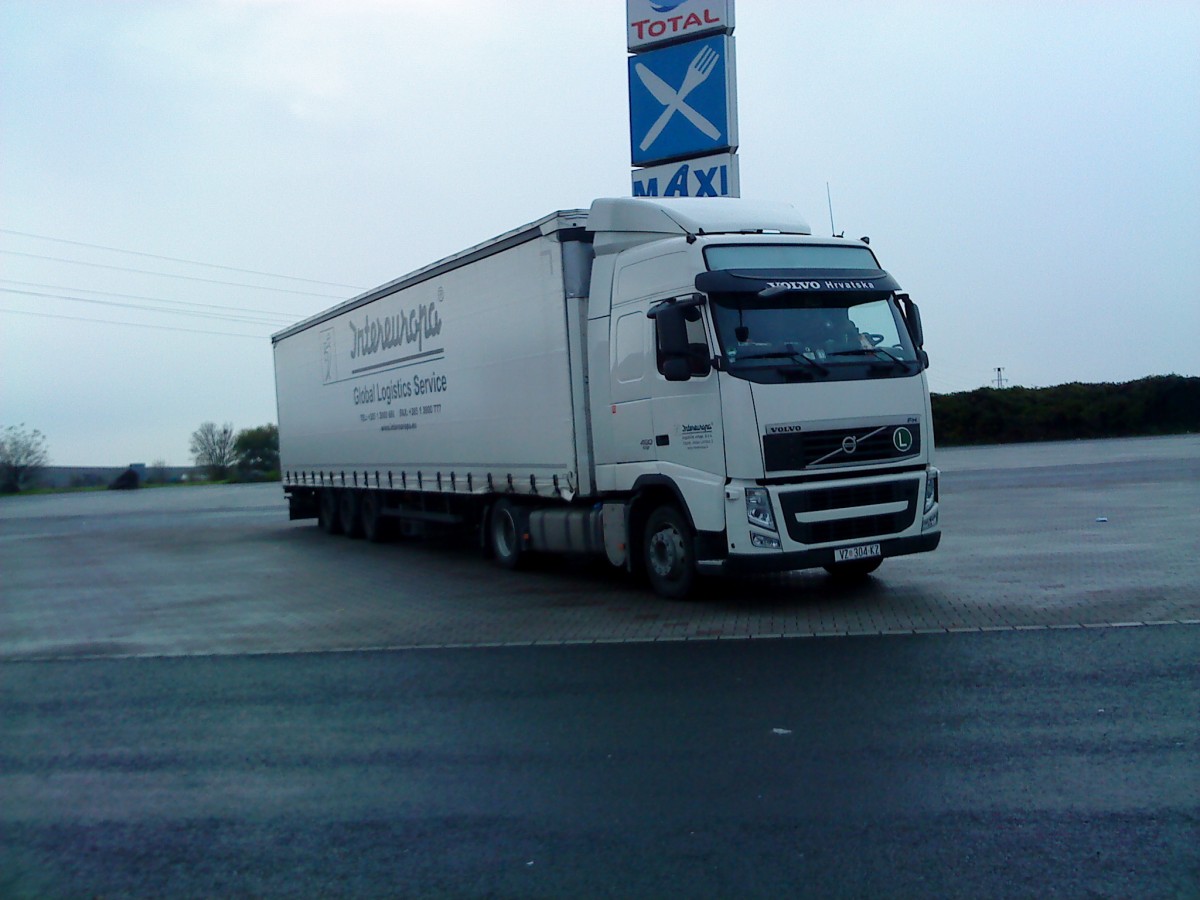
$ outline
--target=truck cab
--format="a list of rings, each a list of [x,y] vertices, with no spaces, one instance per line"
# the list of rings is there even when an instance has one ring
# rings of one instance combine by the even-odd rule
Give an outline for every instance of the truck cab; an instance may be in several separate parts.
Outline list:
[[[621,505],[626,535],[638,545],[628,564],[645,569],[657,591],[669,596],[686,594],[696,572],[756,572],[823,567],[838,577],[862,577],[888,556],[932,550],[940,540],[937,471],[933,466],[933,432],[919,311],[865,242],[816,237],[790,207],[741,201],[638,200],[597,200],[588,216],[594,249],[588,317],[588,360],[596,487],[602,495],[634,499]]]

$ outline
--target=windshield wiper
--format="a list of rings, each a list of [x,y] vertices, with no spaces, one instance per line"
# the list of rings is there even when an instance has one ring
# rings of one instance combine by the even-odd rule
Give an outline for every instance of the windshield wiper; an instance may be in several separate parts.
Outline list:
[[[790,359],[799,364],[805,364],[825,375],[829,374],[829,369],[815,360],[806,356],[794,349],[789,348],[785,351],[771,351],[741,355],[736,356],[735,363],[743,360],[766,359]]]
[[[875,347],[873,348],[857,348],[848,350],[832,352],[828,356],[847,356],[873,354],[882,354],[894,364],[900,366],[906,371],[910,371],[910,367],[911,363],[895,355],[889,351],[881,347]]]

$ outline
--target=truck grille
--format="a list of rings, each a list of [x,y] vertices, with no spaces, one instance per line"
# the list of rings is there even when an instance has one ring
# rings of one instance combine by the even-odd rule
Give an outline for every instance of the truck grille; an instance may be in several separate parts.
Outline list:
[[[896,534],[910,527],[915,519],[920,482],[916,478],[872,484],[793,491],[780,494],[779,500],[789,535],[793,541],[804,544],[820,544]],[[895,502],[904,502],[906,507],[898,512],[860,516],[854,516],[854,509]],[[847,516],[826,521],[802,522],[797,520],[797,514],[845,509]]]
[[[763,435],[764,464],[767,472],[802,470],[806,468],[844,465],[883,461],[893,461],[917,456],[920,452],[920,427],[915,425],[889,424],[807,432],[803,431]]]

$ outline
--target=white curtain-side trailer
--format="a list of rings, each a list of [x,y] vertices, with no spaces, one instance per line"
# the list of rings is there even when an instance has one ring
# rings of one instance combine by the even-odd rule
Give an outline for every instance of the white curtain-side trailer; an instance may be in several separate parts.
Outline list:
[[[838,577],[863,577],[888,556],[933,550],[940,537],[932,426],[919,312],[863,241],[815,238],[790,206],[735,200],[629,199],[596,200],[590,210],[560,211],[374,289],[273,335],[281,463],[292,518],[315,518],[326,531],[374,539],[450,528],[475,534],[501,565],[515,568],[533,553],[593,553],[648,578],[660,595],[686,596],[698,573],[776,571],[822,565]]]

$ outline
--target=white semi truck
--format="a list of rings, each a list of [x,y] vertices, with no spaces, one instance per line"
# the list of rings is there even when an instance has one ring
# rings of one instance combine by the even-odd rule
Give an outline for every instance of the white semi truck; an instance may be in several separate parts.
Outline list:
[[[733,199],[597,199],[588,210],[559,211],[388,283],[273,335],[283,485],[293,519],[316,517],[325,531],[378,540],[387,535],[457,527],[475,533],[501,566],[517,567],[532,553],[594,553],[647,578],[658,594],[675,598],[688,595],[698,574],[771,572],[822,566],[838,577],[863,577],[887,557],[933,550],[940,540],[938,483],[922,330],[917,307],[880,266],[868,242],[816,237],[790,206]]]

